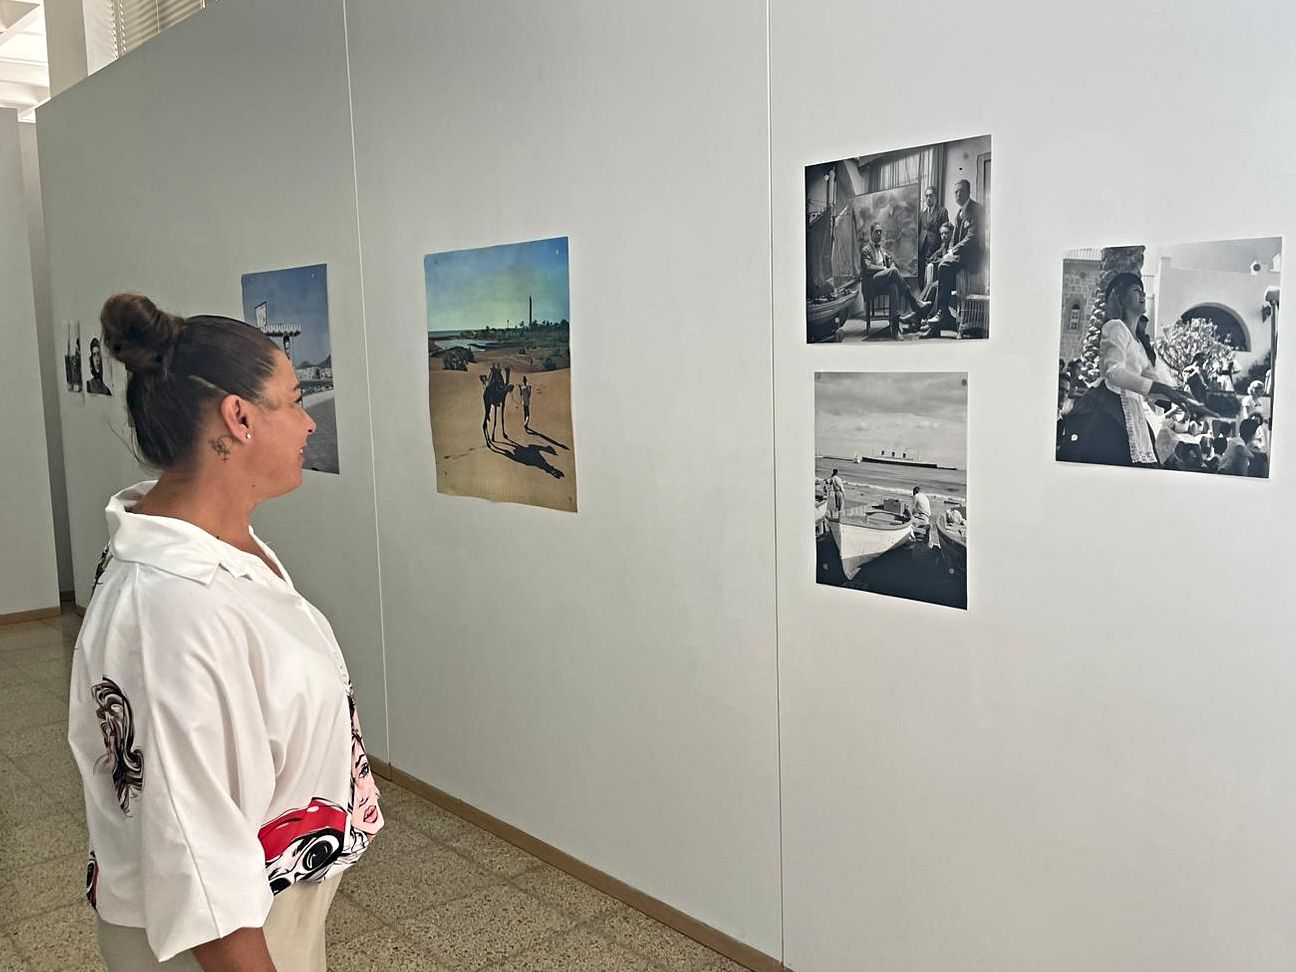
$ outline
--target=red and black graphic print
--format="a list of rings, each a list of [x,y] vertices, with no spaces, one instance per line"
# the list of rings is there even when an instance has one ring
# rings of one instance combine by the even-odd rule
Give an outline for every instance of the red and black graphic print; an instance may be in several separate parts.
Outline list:
[[[348,708],[351,726],[351,781],[349,807],[349,831],[342,858],[344,864],[354,863],[361,856],[384,823],[379,804],[379,792],[370,767],[359,722],[353,689],[348,686]]]
[[[131,801],[143,787],[143,763],[141,751],[134,747],[134,720],[130,703],[114,680],[105,677],[91,688],[91,695],[94,700],[106,751],[100,762],[110,770],[118,802],[126,815],[130,815]]]
[[[306,807],[285,812],[259,828],[258,838],[262,846],[270,889],[276,895],[300,880],[320,879],[341,854],[350,816],[345,807],[317,797]]]

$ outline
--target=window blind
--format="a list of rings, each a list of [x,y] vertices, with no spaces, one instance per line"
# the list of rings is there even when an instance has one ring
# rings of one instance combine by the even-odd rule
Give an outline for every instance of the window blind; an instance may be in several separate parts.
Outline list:
[[[111,0],[113,9],[114,35],[117,57],[122,56],[163,31],[214,2],[216,0]]]

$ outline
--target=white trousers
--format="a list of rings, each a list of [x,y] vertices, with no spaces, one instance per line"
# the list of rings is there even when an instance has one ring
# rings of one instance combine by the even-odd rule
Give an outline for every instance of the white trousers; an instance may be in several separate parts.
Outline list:
[[[340,881],[340,875],[322,882],[298,882],[275,897],[263,930],[277,972],[326,972],[325,935],[326,917]],[[160,964],[150,947],[144,930],[111,924],[99,919],[98,936],[102,956],[109,972],[152,972],[159,969],[168,972],[202,972],[201,966],[190,950]]]

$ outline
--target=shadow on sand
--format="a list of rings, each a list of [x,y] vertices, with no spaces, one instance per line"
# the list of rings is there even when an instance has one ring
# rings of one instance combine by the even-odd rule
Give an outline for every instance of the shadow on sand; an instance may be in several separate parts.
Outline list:
[[[566,451],[570,451],[570,447],[536,430],[533,427],[527,426],[523,428],[527,433],[535,437],[542,439],[550,444]]]
[[[557,479],[564,479],[564,473],[555,467],[545,458],[545,454],[557,456],[557,450],[552,446],[544,446],[518,443],[506,436],[503,444],[487,440],[487,446],[491,451],[506,457],[522,465],[537,468]]]

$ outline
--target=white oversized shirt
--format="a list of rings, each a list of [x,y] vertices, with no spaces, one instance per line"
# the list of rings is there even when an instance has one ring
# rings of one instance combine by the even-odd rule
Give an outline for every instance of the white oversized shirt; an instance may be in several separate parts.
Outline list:
[[[86,895],[105,922],[144,929],[159,961],[242,928],[263,926],[275,894],[299,880],[324,880],[355,862],[382,825],[343,657],[326,618],[298,593],[272,551],[260,544],[283,578],[261,561],[183,520],[128,512],[154,484],[144,482],[113,497],[106,510],[110,535],[73,657],[68,738],[83,779],[90,847]]]

